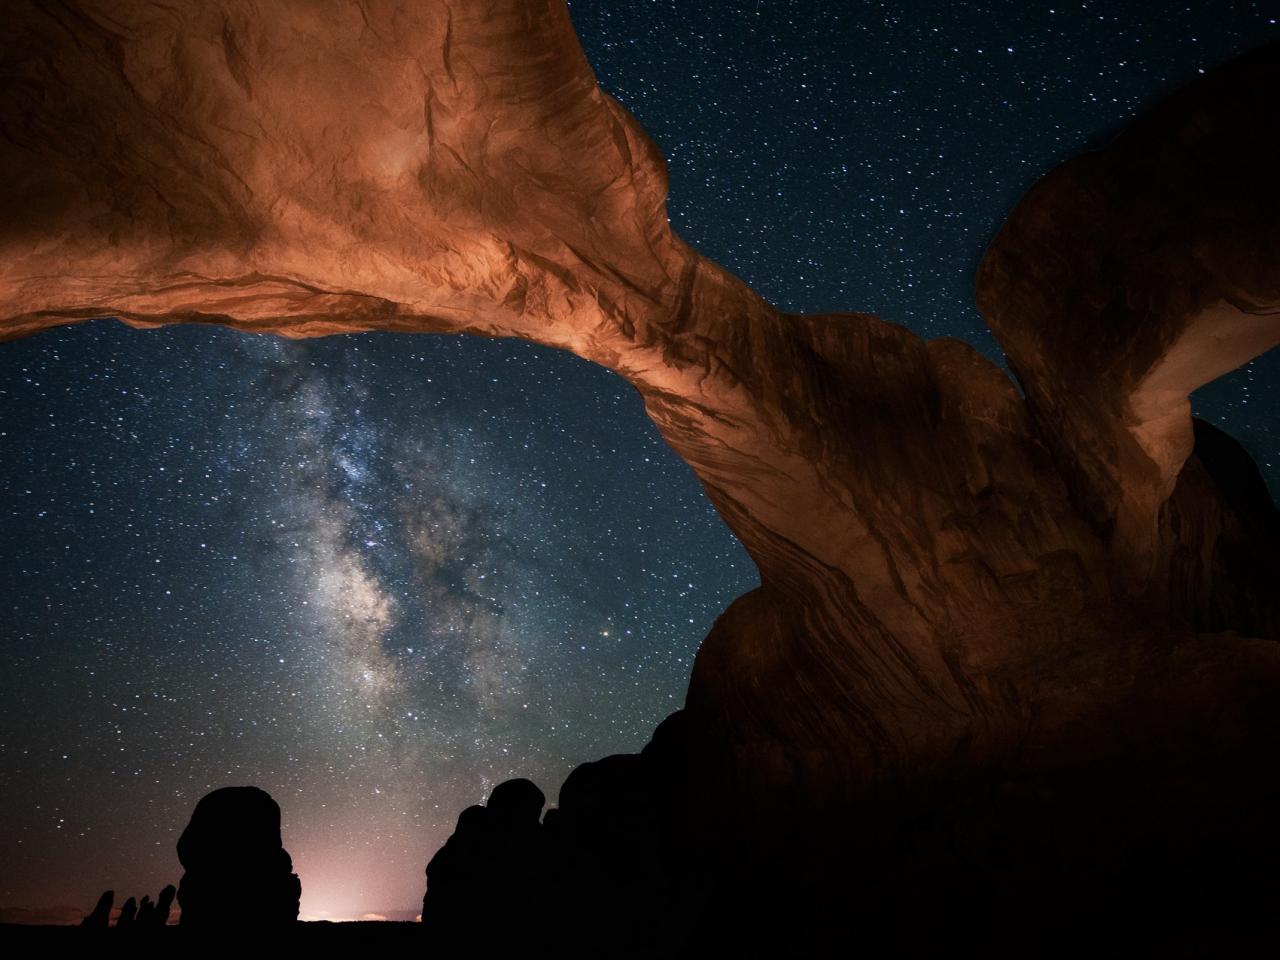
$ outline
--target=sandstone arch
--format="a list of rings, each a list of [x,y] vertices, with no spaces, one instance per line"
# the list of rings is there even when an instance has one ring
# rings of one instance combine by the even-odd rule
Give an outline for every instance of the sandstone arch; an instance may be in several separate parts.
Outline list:
[[[1027,394],[964,343],[921,339],[869,315],[785,316],[673,235],[664,214],[664,162],[632,117],[597,88],[560,0],[446,0],[430,5],[289,1],[265,16],[249,2],[132,3],[90,0],[65,7],[25,2],[9,12],[0,118],[0,338],[87,318],[116,315],[137,326],[204,321],[293,337],[384,330],[514,336],[570,350],[625,375],[761,570],[762,588],[736,602],[706,639],[688,700],[716,762],[736,782],[834,787],[1002,751],[1011,745],[1101,724],[1142,689],[1142,712],[1194,688],[1211,703],[1278,674],[1276,647],[1237,639],[1196,642],[1198,628],[1272,638],[1280,634],[1273,506],[1236,502],[1192,454],[1186,392],[1280,340],[1280,196],[1275,179],[1277,52],[1271,47],[1223,68],[1147,117],[1111,146],[1052,173],[1021,202],[983,262],[977,294]]]

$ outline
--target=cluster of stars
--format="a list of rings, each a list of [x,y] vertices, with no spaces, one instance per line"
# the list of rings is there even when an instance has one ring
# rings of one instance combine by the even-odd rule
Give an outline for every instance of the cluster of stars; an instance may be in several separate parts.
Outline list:
[[[15,495],[1,521],[5,543],[22,544],[3,574],[6,622],[1,778],[14,805],[4,840],[24,883],[152,886],[173,872],[173,843],[198,796],[224,783],[256,783],[284,806],[286,840],[305,883],[304,913],[343,903],[366,910],[410,905],[420,896],[425,859],[448,835],[458,812],[509,776],[531,776],[553,791],[578,762],[641,747],[658,721],[680,706],[696,646],[727,602],[756,584],[754,567],[707,503],[691,471],[662,443],[633,389],[615,375],[564,353],[515,342],[393,335],[293,342],[224,330],[180,327],[142,334],[105,320],[7,345],[10,376],[0,382],[7,416],[0,457]],[[101,873],[92,880],[74,875],[87,850]],[[34,791],[47,800],[37,809],[16,799]]]

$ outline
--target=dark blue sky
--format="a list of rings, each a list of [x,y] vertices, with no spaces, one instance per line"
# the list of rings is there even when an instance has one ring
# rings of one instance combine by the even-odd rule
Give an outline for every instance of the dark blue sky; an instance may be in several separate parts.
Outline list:
[[[952,336],[967,340],[998,360],[999,350],[973,304],[973,276],[984,249],[1022,193],[1053,166],[1112,137],[1137,111],[1211,66],[1280,36],[1280,5],[1256,2],[1112,2],[892,3],[729,0],[706,4],[660,0],[622,5],[601,0],[573,0],[569,6],[601,85],[630,109],[664,150],[671,172],[670,219],[684,238],[747,281],[777,306],[793,312],[864,310],[909,327],[923,337]],[[1274,351],[1194,397],[1194,411],[1242,440],[1261,463],[1274,497],[1280,494],[1280,351]]]
[[[688,469],[659,440],[634,391],[617,377],[569,355],[510,341],[382,334],[298,343],[194,326],[142,333],[102,320],[0,346],[0,708],[0,906],[90,905],[101,888],[151,893],[180,874],[172,846],[197,798],[221,784],[258,783],[283,804],[285,838],[302,879],[304,916],[413,910],[422,893],[424,864],[463,808],[507,776],[530,775],[552,795],[572,765],[639,745],[681,699],[696,646],[725,604],[755,584],[755,568],[713,513]],[[972,276],[983,248],[1023,189],[1057,162],[1103,140],[1147,101],[1227,57],[1280,34],[1263,5],[1044,4],[612,3],[574,1],[571,11],[602,85],[635,113],[670,158],[672,222],[687,239],[787,310],[870,310],[928,336],[955,335],[995,352],[972,303]],[[1203,392],[1196,408],[1250,445],[1278,489],[1277,358],[1273,354]]]

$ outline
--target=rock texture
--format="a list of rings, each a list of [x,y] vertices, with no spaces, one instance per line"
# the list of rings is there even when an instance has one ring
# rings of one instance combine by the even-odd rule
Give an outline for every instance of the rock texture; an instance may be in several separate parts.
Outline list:
[[[1280,190],[1273,161],[1280,121],[1278,54],[1273,45],[1218,70],[1159,105],[1105,149],[1070,161],[1041,180],[1018,205],[986,254],[978,275],[977,300],[1024,387],[1039,436],[1051,450],[1077,507],[1107,542],[1119,570],[1131,579],[1130,588],[1166,601],[1171,581],[1170,560],[1181,535],[1169,527],[1165,509],[1195,444],[1187,397],[1190,392],[1280,342]],[[1250,627],[1275,637],[1280,627],[1273,617]]]
[[[180,923],[184,928],[211,931],[280,929],[294,923],[298,917],[301,888],[289,855],[283,848],[280,833],[280,809],[270,795],[255,787],[225,787],[212,792],[200,800],[177,844],[178,857],[185,870],[176,895],[181,909]]]
[[[1280,666],[1275,510],[1234,444],[1190,420],[1187,392],[1280,341],[1280,189],[1275,172],[1280,54],[1267,47],[1211,73],[1137,122],[1111,145],[1054,170],[1021,201],[983,260],[976,294],[1023,388],[962,342],[922,339],[868,315],[785,316],[672,234],[664,212],[664,162],[630,115],[597,88],[560,0],[441,0],[432,4],[291,2],[264,9],[247,1],[17,3],[0,57],[0,337],[15,337],[89,317],[118,316],[138,326],[205,321],[296,337],[374,329],[514,336],[570,350],[625,375],[759,567],[762,587],[732,604],[701,647],[687,701],[693,792],[705,836],[750,837],[778,856],[831,838],[805,826],[906,790],[914,799],[976,771],[1015,770],[1016,791],[1067,796],[1065,771],[1125,770],[1125,758],[1168,759],[1149,781],[1201,786],[1226,803],[1213,756],[1247,761],[1275,743]],[[1184,743],[1182,767],[1163,745]]]

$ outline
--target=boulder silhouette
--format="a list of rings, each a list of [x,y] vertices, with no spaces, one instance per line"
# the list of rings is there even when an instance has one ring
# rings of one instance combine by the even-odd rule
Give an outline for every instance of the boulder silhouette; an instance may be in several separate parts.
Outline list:
[[[500,784],[492,791],[486,808],[492,816],[500,818],[503,823],[519,828],[537,825],[540,821],[542,809],[546,802],[544,793],[533,783],[527,779],[520,778],[506,781]]]
[[[177,894],[183,926],[224,929],[229,925],[244,927],[276,927],[296,922],[301,890],[299,878],[293,873],[290,855],[283,849],[280,832],[280,809],[270,795],[256,787],[225,787],[202,797],[177,845],[179,859],[185,869]]]
[[[81,921],[81,927],[98,928],[104,928],[109,926],[110,916],[114,900],[114,890],[106,890],[101,895],[93,911]]]
[[[469,807],[461,813],[454,833],[427,866],[428,889],[423,902],[423,923],[434,946],[443,949],[458,948],[473,942],[477,931],[484,930],[487,944],[527,945],[540,943],[548,861],[543,828],[539,820],[546,798],[538,787],[524,778],[504,782],[493,790],[486,805]],[[503,924],[495,927],[492,918],[503,917]]]
[[[486,868],[484,857],[487,812],[484,806],[472,805],[460,814],[454,833],[430,860],[426,869],[427,889],[423,902],[422,922],[433,937],[443,943],[454,941],[461,932],[470,926],[470,917],[479,913],[478,905],[485,900]]]
[[[679,711],[663,722],[641,754],[612,756],[576,767],[560,789],[559,806],[538,820],[546,798],[530,780],[510,780],[495,788],[486,805],[463,810],[454,833],[427,866],[428,888],[423,907],[423,923],[431,948],[449,954],[473,944],[477,930],[510,946],[541,953],[554,948],[560,955],[665,956],[685,940],[706,896],[700,853],[685,832],[687,717]],[[566,942],[564,929],[575,931]]]
[[[667,956],[688,937],[691,920],[703,912],[708,858],[686,828],[686,758],[687,716],[680,710],[663,721],[642,753],[611,756],[575,767],[559,790],[559,806],[543,818],[553,861],[553,886],[560,902],[571,905],[579,931],[585,943],[615,942],[616,956]],[[616,940],[618,930],[626,930],[625,944]]]
[[[176,893],[176,887],[171,884],[164,886],[159,895],[151,921],[153,926],[160,927],[167,925],[171,913],[171,909]]]
[[[152,929],[167,926],[176,892],[174,885],[170,884],[162,889],[156,901],[152,901],[149,895],[144,895],[139,904],[132,897],[126,901],[117,920],[116,926]],[[93,911],[81,921],[81,927],[106,929],[109,925],[114,898],[114,890],[106,890],[100,897]]]

